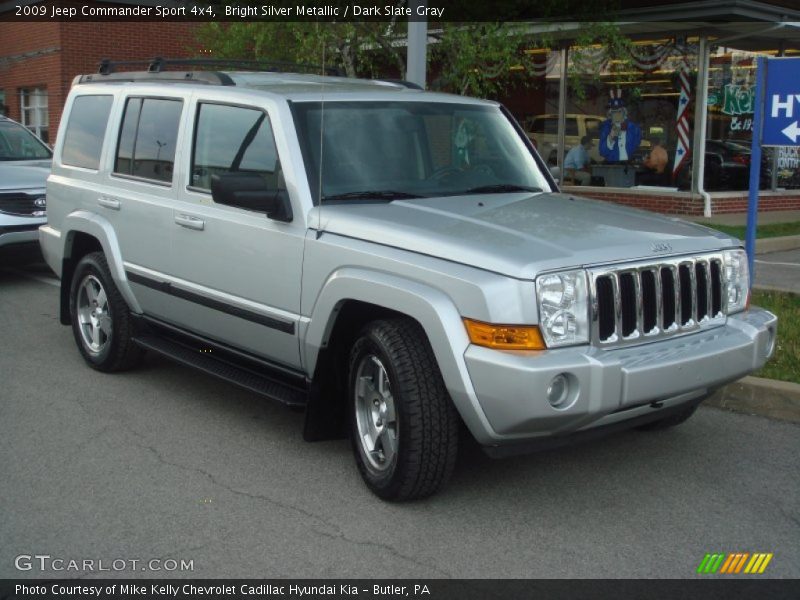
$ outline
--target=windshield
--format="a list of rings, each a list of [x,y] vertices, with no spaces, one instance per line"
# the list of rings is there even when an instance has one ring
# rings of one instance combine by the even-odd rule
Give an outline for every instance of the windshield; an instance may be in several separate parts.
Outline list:
[[[324,115],[320,103],[296,103],[293,108],[314,200],[335,201],[383,200],[478,193],[494,193],[549,190],[547,179],[540,171],[533,156],[509,120],[497,107],[450,103],[381,101],[359,102],[324,102]]]
[[[29,131],[24,127],[16,123],[8,121],[0,121],[0,161],[47,159],[51,158],[51,151]]]

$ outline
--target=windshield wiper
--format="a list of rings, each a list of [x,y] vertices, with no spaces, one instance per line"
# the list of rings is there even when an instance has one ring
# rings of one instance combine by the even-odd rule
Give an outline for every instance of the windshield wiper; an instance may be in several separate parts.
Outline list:
[[[367,199],[392,200],[423,198],[423,195],[391,190],[374,190],[372,191],[356,191],[325,196],[321,199],[324,201],[350,200]]]
[[[467,194],[490,193],[533,192],[542,192],[543,190],[537,187],[512,184],[494,184],[475,187],[459,192],[457,192],[453,195]]]

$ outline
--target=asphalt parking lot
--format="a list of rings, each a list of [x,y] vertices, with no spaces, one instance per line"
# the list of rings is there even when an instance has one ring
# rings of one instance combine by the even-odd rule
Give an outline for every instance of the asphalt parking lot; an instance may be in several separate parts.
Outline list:
[[[153,356],[138,371],[108,376],[85,368],[68,328],[57,323],[57,284],[43,267],[0,272],[0,577],[106,576],[110,573],[16,571],[14,558],[22,554],[44,554],[69,560],[159,559],[193,560],[193,572],[149,572],[140,576],[247,577],[602,577],[692,577],[706,552],[769,552],[775,554],[764,576],[800,578],[800,428],[796,425],[702,407],[683,427],[660,433],[630,432],[592,444],[496,462],[472,447],[464,450],[450,487],[431,499],[406,505],[387,504],[373,497],[360,482],[346,441],[303,443],[301,416],[244,391]]]

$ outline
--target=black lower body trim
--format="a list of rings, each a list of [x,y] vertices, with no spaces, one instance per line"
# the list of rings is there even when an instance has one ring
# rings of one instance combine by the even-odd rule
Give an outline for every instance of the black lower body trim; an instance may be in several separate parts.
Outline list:
[[[267,316],[213,299],[175,286],[168,282],[147,277],[130,271],[126,271],[126,276],[129,281],[218,311],[252,322],[293,335],[295,331],[295,323]]]
[[[269,362],[181,330],[175,327],[144,317],[137,317],[136,327],[137,331],[133,339],[139,346],[163,355],[182,364],[193,367],[208,374],[215,376],[292,407],[300,408],[306,405],[308,398],[308,383],[303,374],[273,365]]]
[[[493,446],[482,446],[483,451],[492,458],[505,458],[527,454],[539,451],[574,445],[598,439],[665,418],[698,405],[711,394],[707,394],[700,397],[666,408],[659,408],[654,406],[651,412],[629,419],[598,427],[566,434],[533,439],[522,442]]]

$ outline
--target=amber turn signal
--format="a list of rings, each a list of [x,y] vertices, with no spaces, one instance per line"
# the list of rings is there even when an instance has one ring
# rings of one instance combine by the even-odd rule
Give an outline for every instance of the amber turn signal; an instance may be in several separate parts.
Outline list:
[[[544,350],[546,347],[538,326],[499,325],[491,324],[464,318],[463,320],[471,342],[477,345],[495,349],[516,350]]]

